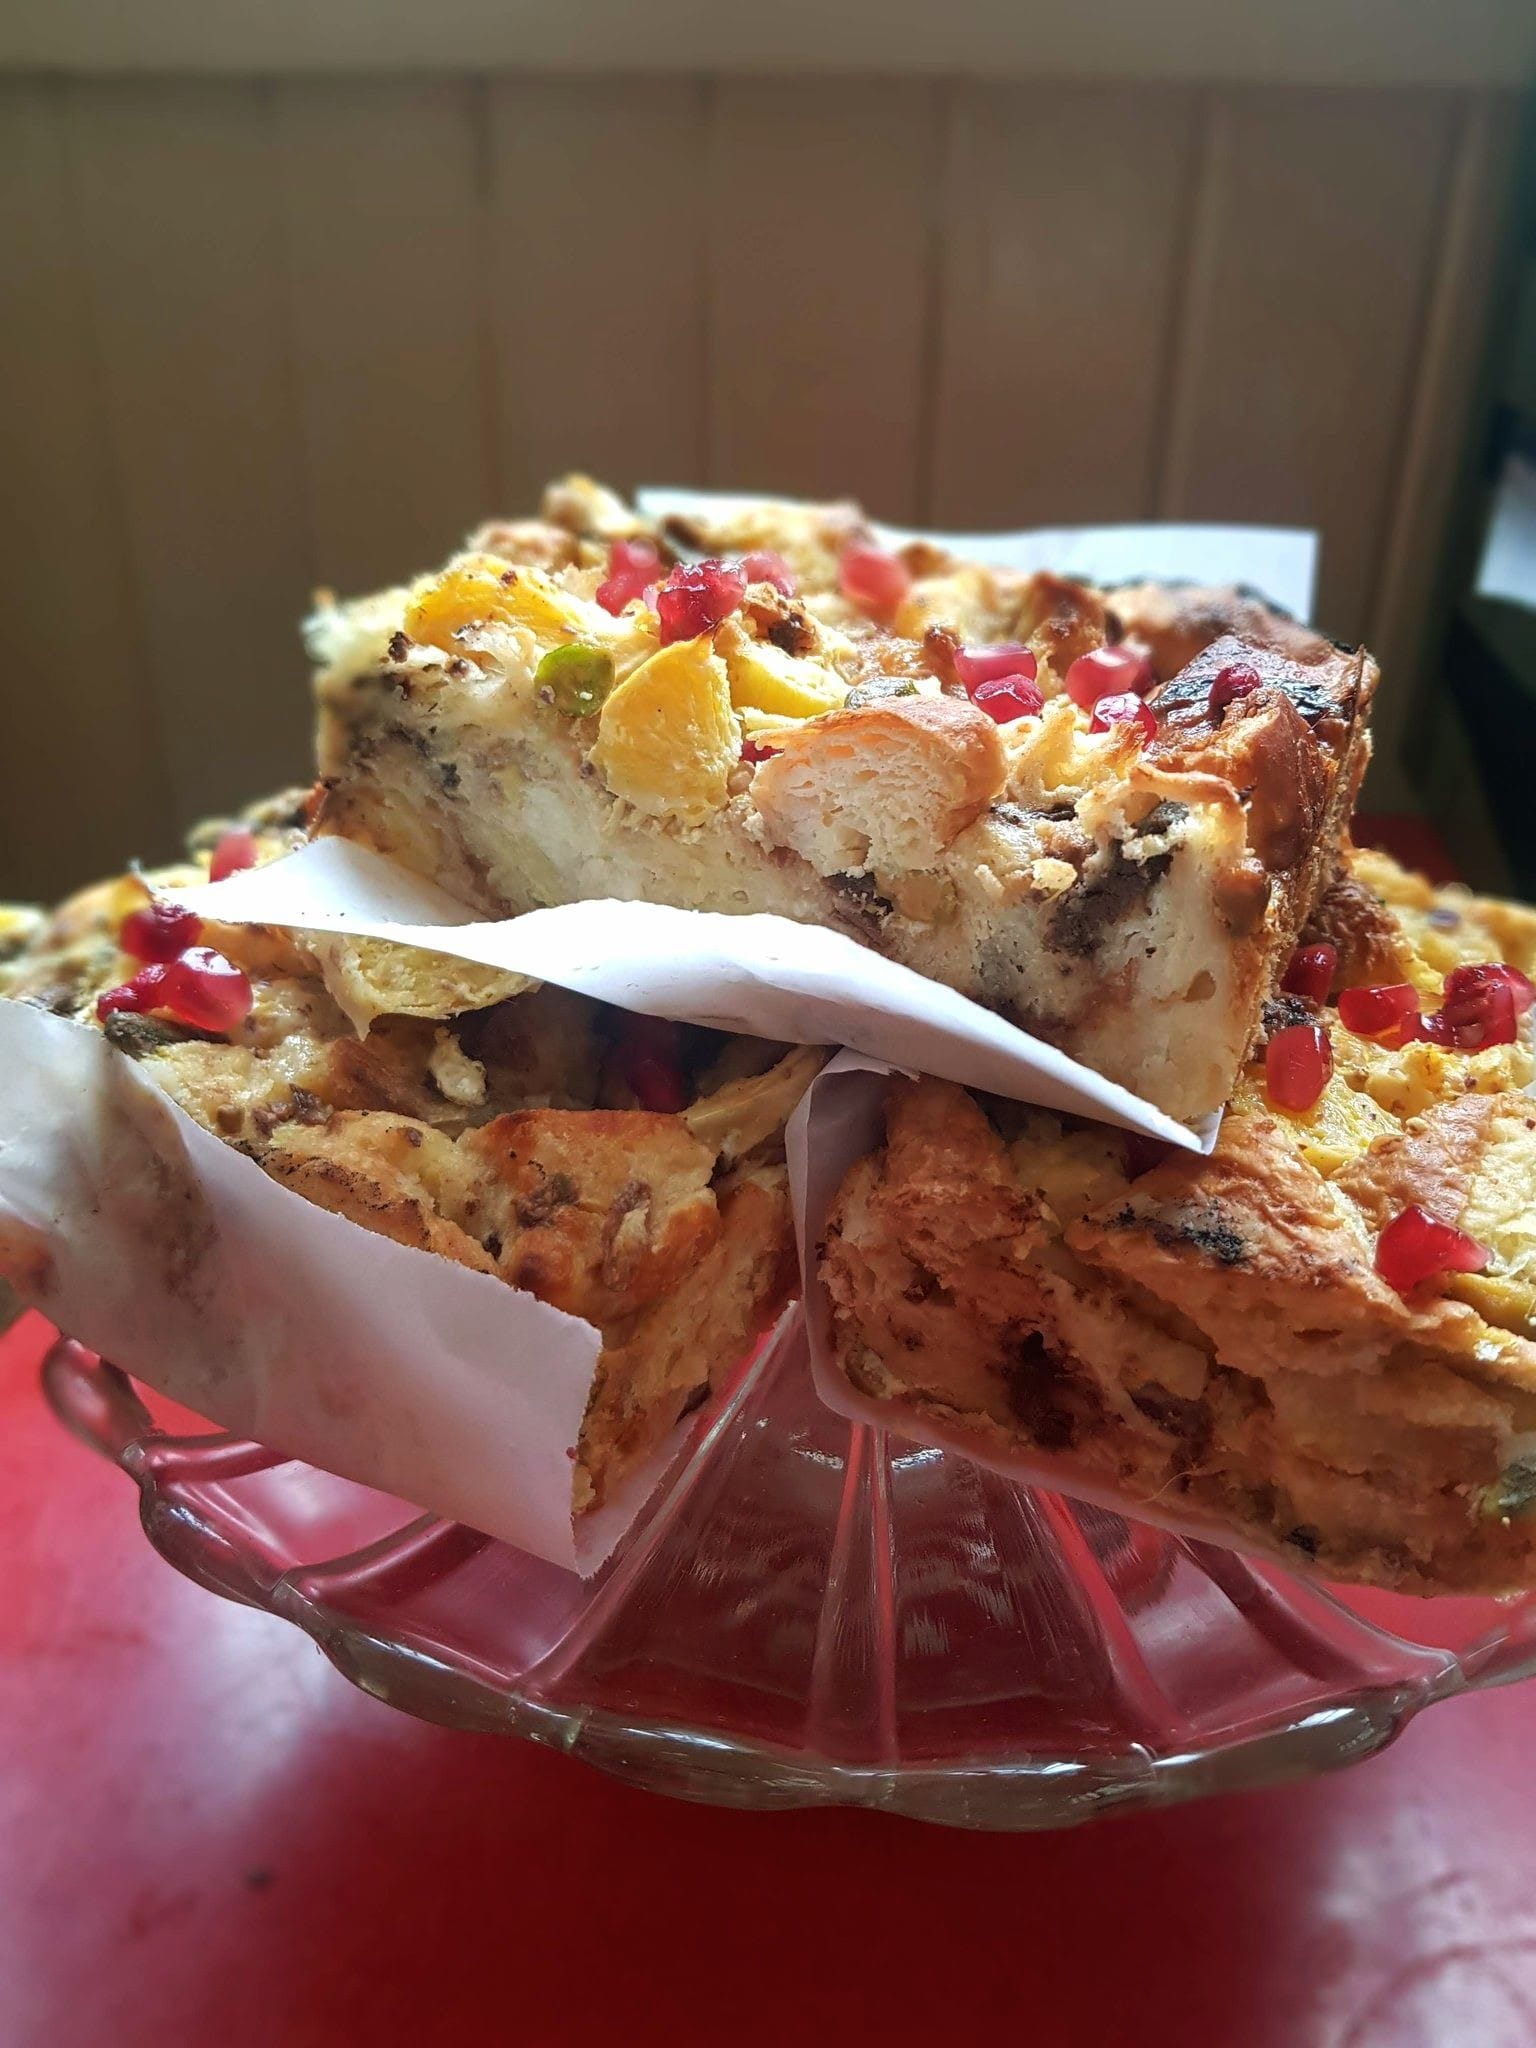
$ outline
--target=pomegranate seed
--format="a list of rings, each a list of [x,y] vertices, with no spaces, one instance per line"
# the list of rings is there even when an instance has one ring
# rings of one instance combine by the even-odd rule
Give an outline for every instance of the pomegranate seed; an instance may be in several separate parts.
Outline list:
[[[1143,698],[1132,691],[1101,697],[1094,705],[1089,727],[1090,733],[1103,733],[1116,726],[1135,725],[1145,740],[1156,736],[1157,724],[1155,715]]]
[[[1365,1037],[1387,1037],[1408,1027],[1417,1016],[1418,993],[1411,984],[1365,985],[1348,988],[1340,992],[1337,1005],[1340,1021],[1350,1031]]]
[[[1494,981],[1453,996],[1448,990],[1440,1011],[1422,1020],[1426,1037],[1462,1050],[1477,1050],[1491,1045],[1513,1043],[1519,1036],[1519,1021],[1514,990],[1508,982]]]
[[[169,961],[147,964],[126,983],[105,992],[97,999],[97,1016],[103,1019],[115,1012],[164,1012],[184,1024],[203,1031],[220,1033],[229,1031],[250,1013],[253,997],[246,975],[218,952],[206,947],[191,947]]]
[[[1421,1014],[1409,1029],[1404,1030],[1404,1043],[1418,1040],[1435,1044],[1445,1048],[1454,1048],[1455,1041],[1450,1024],[1442,1011]]]
[[[226,831],[217,842],[211,857],[209,876],[210,882],[218,882],[237,872],[253,867],[256,862],[257,852],[254,834],[245,827],[235,827]]]
[[[141,962],[158,963],[168,961],[197,941],[201,931],[201,919],[189,910],[155,899],[147,906],[129,914],[119,927],[118,944],[123,951]]]
[[[100,1021],[117,1012],[144,1013],[156,1007],[165,972],[165,963],[154,963],[143,968],[126,982],[101,993],[96,1001],[96,1015]]]
[[[654,580],[661,565],[659,553],[653,542],[643,539],[628,540],[619,539],[610,544],[605,577],[595,592],[596,602],[606,611],[617,617],[630,602],[643,595],[647,586]]]
[[[1016,643],[995,646],[961,647],[954,650],[952,662],[955,679],[971,694],[981,685],[997,681],[1021,679],[1033,683],[1037,675],[1037,659],[1028,648]]]
[[[627,1017],[615,1048],[614,1063],[618,1077],[629,1088],[642,1108],[656,1113],[675,1114],[687,1106],[689,1095],[681,1066],[681,1031],[676,1021],[646,1016]]]
[[[1221,668],[1213,679],[1208,693],[1208,710],[1212,714],[1223,712],[1232,702],[1252,694],[1262,686],[1262,679],[1257,670],[1247,663],[1230,663]]]
[[[1444,1272],[1480,1272],[1488,1265],[1489,1251],[1469,1235],[1432,1217],[1418,1205],[1409,1206],[1393,1219],[1378,1236],[1375,1252],[1375,1271],[1396,1291],[1405,1295],[1426,1280]]]
[[[676,1114],[688,1105],[688,1092],[680,1072],[651,1055],[642,1055],[630,1063],[626,1077],[640,1107],[653,1113]]]
[[[1129,1179],[1136,1179],[1168,1161],[1175,1153],[1175,1148],[1163,1141],[1138,1133],[1127,1133],[1124,1138],[1123,1157],[1125,1173]]]
[[[1445,978],[1444,991],[1447,999],[1455,999],[1500,983],[1509,986],[1517,1016],[1525,1016],[1536,1004],[1536,985],[1519,970],[1506,963],[1484,963],[1457,967]]]
[[[740,561],[741,572],[749,584],[767,583],[786,596],[794,596],[796,587],[793,573],[782,555],[775,550],[758,550],[744,555]]]
[[[1043,693],[1036,682],[1023,674],[1012,674],[982,683],[969,691],[971,701],[984,710],[999,724],[1007,724],[1028,716],[1037,716],[1043,708]]]
[[[772,758],[777,750],[770,746],[754,738],[744,737],[741,746],[741,760],[754,765]]]
[[[208,947],[192,947],[164,966],[154,1008],[166,1010],[180,1022],[208,1032],[227,1032],[250,1014],[253,999],[250,985],[244,973],[221,954]]]
[[[1092,711],[1104,698],[1128,694],[1143,695],[1154,686],[1155,678],[1149,657],[1126,646],[1105,646],[1076,657],[1067,670],[1064,685],[1066,693],[1079,708]]]
[[[871,546],[854,545],[843,551],[839,564],[839,585],[843,595],[862,610],[880,619],[889,619],[911,587],[912,577],[905,564],[898,556]]]
[[[1332,1073],[1333,1061],[1330,1039],[1321,1024],[1287,1026],[1270,1037],[1265,1054],[1266,1090],[1271,1101],[1278,1107],[1297,1112],[1309,1110],[1319,1099]]]
[[[1282,991],[1320,1003],[1326,1000],[1338,962],[1337,948],[1327,942],[1299,949],[1294,953],[1281,982]]]
[[[660,623],[660,641],[663,646],[709,633],[741,605],[747,587],[741,574],[719,561],[711,560],[674,568],[656,590],[655,607]]]

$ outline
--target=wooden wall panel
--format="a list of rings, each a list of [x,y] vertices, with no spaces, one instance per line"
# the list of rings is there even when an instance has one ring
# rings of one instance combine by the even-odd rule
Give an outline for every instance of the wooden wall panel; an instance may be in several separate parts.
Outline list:
[[[1324,533],[1317,604],[1318,621],[1340,636],[1363,635],[1385,531],[1386,509],[1422,328],[1458,108],[1452,94],[1245,92],[1224,93],[1213,107],[1191,246],[1160,506],[1163,516],[1214,520],[1253,518],[1318,526]]]
[[[259,85],[71,85],[70,122],[88,296],[101,342],[113,453],[175,808],[182,823],[307,774],[311,720],[294,624],[314,582],[294,398],[269,91]]]
[[[506,79],[491,87],[489,145],[491,337],[498,387],[501,512],[525,512],[545,479],[581,467],[627,487],[648,479],[697,481],[702,469],[704,204],[701,194],[705,96],[695,80]]]
[[[1466,466],[1465,442],[1484,344],[1482,322],[1467,312],[1489,304],[1513,181],[1518,123],[1513,99],[1468,98],[1460,113],[1422,340],[1414,362],[1411,397],[1387,495],[1387,516],[1381,564],[1371,596],[1366,635],[1388,680],[1374,718],[1377,752],[1371,783],[1376,802],[1407,805],[1413,796],[1400,757],[1415,698],[1431,681],[1436,651],[1424,646],[1425,631],[1443,597],[1447,525]]]
[[[1097,522],[1152,517],[1163,438],[1174,313],[1197,135],[1194,92],[1078,87],[1050,92],[1015,84],[956,88],[946,197],[933,464],[933,516],[939,524],[961,527]]]
[[[160,732],[147,694],[136,590],[127,559],[117,478],[108,450],[100,363],[75,240],[60,87],[9,83],[0,88],[0,269],[7,297],[5,372],[0,378],[0,557],[5,563],[7,660],[0,686],[0,895],[43,896],[91,879],[134,852],[153,858],[175,850]]]
[[[860,497],[877,514],[902,521],[922,513],[930,405],[930,347],[938,232],[940,141],[938,88],[925,85],[764,81],[722,83],[715,91],[704,211],[709,219],[708,335],[709,371],[708,480],[722,486]]]
[[[404,578],[439,558],[491,508],[495,495],[476,88],[466,82],[417,85],[339,80],[278,86],[276,139],[308,524],[321,581],[347,592]]]
[[[1510,170],[1513,94],[636,77],[367,80],[13,80],[0,95],[0,260],[12,303],[0,397],[1,520],[14,662],[0,689],[0,891],[55,891],[132,853],[159,858],[187,821],[308,771],[310,713],[295,625],[314,582],[363,587],[431,561],[485,513],[525,510],[549,473],[582,465],[623,483],[669,480],[864,496],[874,510],[959,526],[1161,516],[1298,520],[1323,529],[1321,621],[1375,640],[1387,664],[1378,801],[1408,797],[1391,771],[1444,539],[1447,489],[1479,357]]]

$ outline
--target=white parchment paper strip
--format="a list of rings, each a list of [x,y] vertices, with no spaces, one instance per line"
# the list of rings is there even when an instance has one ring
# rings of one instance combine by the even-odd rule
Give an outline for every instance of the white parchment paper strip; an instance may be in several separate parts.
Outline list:
[[[498,1280],[387,1239],[303,1200],[198,1126],[95,1032],[19,1003],[0,1001],[0,1261],[25,1275],[24,1292],[62,1328],[139,1378],[228,1430],[489,1533],[563,1568],[592,1573],[610,1552],[676,1452],[675,1439],[606,1506],[572,1528],[571,1461],[602,1341],[594,1327]]]
[[[217,919],[359,935],[419,947],[549,981],[628,1009],[796,1043],[848,1045],[881,1059],[1012,1098],[1113,1123],[1191,1149],[1210,1149],[1218,1119],[1192,1130],[965,997],[830,930],[769,915],[731,916],[639,902],[586,901],[499,921],[466,921],[463,907],[372,850],[330,838],[219,883],[173,892],[176,900]]]
[[[881,544],[894,547],[916,539],[935,542],[965,559],[1028,573],[1041,569],[1109,584],[1147,579],[1248,585],[1303,621],[1310,619],[1317,561],[1317,535],[1307,530],[1261,526],[1159,523],[966,534],[911,529],[872,521],[871,528]],[[767,494],[717,492],[650,485],[636,493],[640,509],[649,518],[732,515],[760,503]]]

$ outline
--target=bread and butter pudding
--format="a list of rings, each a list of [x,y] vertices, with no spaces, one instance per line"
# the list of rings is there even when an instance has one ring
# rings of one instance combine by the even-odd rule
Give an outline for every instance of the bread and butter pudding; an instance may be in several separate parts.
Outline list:
[[[487,527],[441,571],[354,604],[324,603],[309,625],[320,706],[321,797],[314,828],[374,845],[491,915],[600,896],[730,912],[764,911],[836,928],[992,1008],[1180,1119],[1196,1120],[1224,1102],[1259,1028],[1260,1010],[1332,868],[1364,765],[1375,667],[1240,593],[1141,586],[1120,592],[958,562],[924,542],[892,555],[871,545],[854,508],[761,506],[749,526],[703,536],[730,558],[682,561],[610,494],[576,479],[550,489],[542,519]]]
[[[821,1061],[821,1054],[628,1015],[562,990],[381,942],[209,923],[157,899],[155,886],[204,878],[194,866],[101,884],[29,924],[25,939],[0,965],[0,993],[97,1028],[187,1113],[300,1196],[398,1242],[503,1280],[596,1325],[604,1346],[573,1464],[573,1510],[597,1508],[742,1358],[791,1293],[793,1252],[782,1137],[784,1122]],[[239,865],[282,849],[296,834],[269,821],[291,805],[214,840],[213,862]],[[507,1360],[508,1370],[537,1369],[537,1361]]]
[[[819,1269],[830,1304],[837,1365],[853,1385],[888,1405],[893,1427],[932,1425],[986,1457],[1025,1452],[1071,1491],[1076,1482],[1344,1578],[1415,1592],[1506,1592],[1529,1583],[1536,1555],[1536,1119],[1527,1013],[1536,963],[1536,914],[1430,887],[1378,855],[1356,854],[1330,893],[1267,1018],[1265,1049],[1242,1073],[1210,1159],[1177,1156],[1106,1129],[990,1102],[935,1080],[891,1082],[883,1147],[849,1172],[831,1215]]]

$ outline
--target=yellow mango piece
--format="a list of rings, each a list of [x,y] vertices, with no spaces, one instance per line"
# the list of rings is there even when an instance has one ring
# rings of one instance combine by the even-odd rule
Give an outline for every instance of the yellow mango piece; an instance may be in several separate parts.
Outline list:
[[[772,644],[741,639],[727,649],[726,656],[732,703],[740,710],[752,709],[796,719],[814,718],[841,705],[848,691],[827,667],[816,661],[791,656]]]
[[[411,640],[453,653],[467,652],[454,636],[468,627],[491,625],[521,625],[546,646],[585,633],[603,616],[562,590],[548,575],[534,568],[510,569],[496,557],[461,557],[417,595],[407,608],[403,629]]]
[[[726,666],[703,638],[675,643],[656,652],[611,691],[601,710],[598,739],[590,757],[612,793],[651,815],[669,817],[685,824],[700,824],[727,802],[727,781],[739,758],[739,727],[732,707]]]
[[[573,636],[591,639],[608,625],[608,615],[566,592],[544,572],[531,568],[518,568],[506,590],[507,613],[512,621],[531,630],[542,643],[558,642]]]
[[[749,737],[755,738],[793,730],[805,721],[799,717],[747,707],[739,710],[743,733]]]

